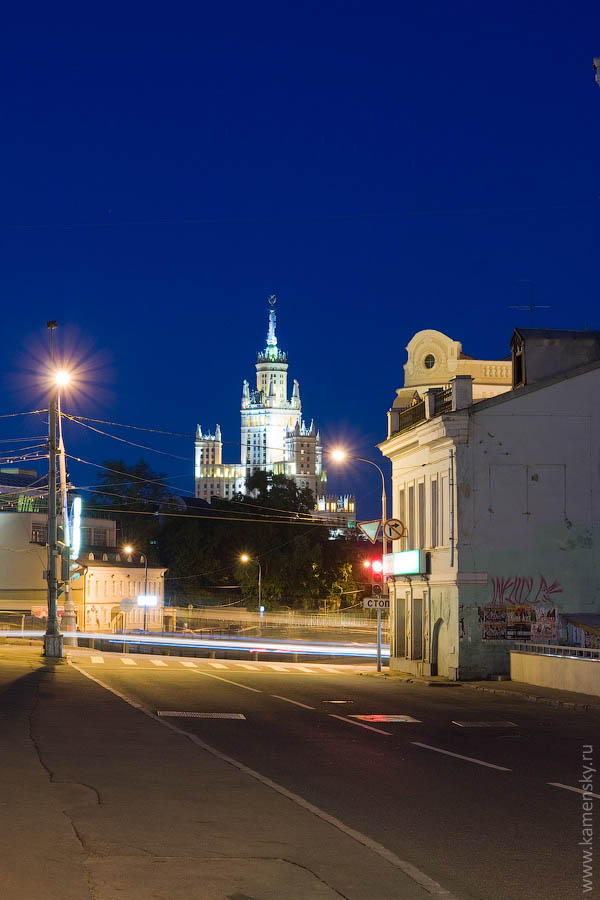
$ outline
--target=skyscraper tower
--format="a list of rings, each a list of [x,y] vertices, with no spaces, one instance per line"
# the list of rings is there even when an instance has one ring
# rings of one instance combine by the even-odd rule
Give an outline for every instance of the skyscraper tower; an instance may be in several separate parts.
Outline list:
[[[203,433],[201,426],[197,426],[195,480],[197,497],[210,501],[212,497],[230,498],[237,493],[246,493],[247,479],[257,471],[284,475],[294,480],[299,489],[309,488],[314,495],[316,514],[331,513],[340,499],[346,503],[337,509],[354,515],[354,498],[335,498],[326,496],[326,473],[322,466],[322,452],[320,435],[313,422],[307,427],[302,417],[299,383],[294,378],[291,396],[288,400],[287,376],[288,372],[287,354],[278,346],[276,331],[276,297],[272,294],[268,299],[269,312],[266,347],[257,353],[256,370],[256,387],[252,390],[248,381],[243,381],[241,402],[240,465],[222,463],[222,446],[221,433],[218,425],[214,435]],[[346,502],[350,499],[352,503],[351,510]]]
[[[294,381],[294,392],[291,400],[287,400],[287,374],[288,366],[286,353],[278,347],[276,333],[276,298],[273,294],[268,299],[270,309],[266,348],[257,354],[256,371],[256,389],[251,391],[246,380],[243,385],[241,409],[241,464],[246,467],[247,477],[257,470],[272,471],[275,463],[283,463],[285,459],[285,442],[287,430],[295,427],[300,420],[301,412],[298,383]]]

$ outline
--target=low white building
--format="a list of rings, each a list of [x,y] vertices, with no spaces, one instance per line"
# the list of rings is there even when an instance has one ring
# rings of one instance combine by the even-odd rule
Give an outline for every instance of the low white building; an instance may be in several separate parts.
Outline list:
[[[558,619],[564,612],[595,613],[600,612],[600,412],[596,401],[600,390],[600,333],[517,330],[512,340],[513,388],[489,399],[475,400],[476,381],[470,374],[454,375],[447,390],[429,389],[415,405],[389,416],[388,438],[379,447],[392,462],[393,514],[406,524],[407,536],[395,542],[385,566],[392,604],[391,667],[398,670],[460,678],[476,678],[509,671],[509,651],[516,641],[559,642]]]
[[[78,559],[79,567],[72,579],[72,594],[77,613],[77,626],[79,631],[105,631],[126,628],[143,628],[144,610],[136,606],[125,615],[120,608],[121,600],[128,597],[135,605],[138,596],[147,593],[157,597],[157,607],[147,609],[146,625],[149,630],[162,630],[163,622],[165,568],[149,565],[147,571],[144,556],[137,553],[127,555],[116,547],[116,521],[86,518],[82,520],[82,549]],[[47,615],[47,544],[48,528],[46,511],[42,508],[37,512],[23,512],[7,509],[0,511],[0,611],[25,615],[44,619]],[[63,611],[64,593],[60,593],[58,601],[59,619]]]

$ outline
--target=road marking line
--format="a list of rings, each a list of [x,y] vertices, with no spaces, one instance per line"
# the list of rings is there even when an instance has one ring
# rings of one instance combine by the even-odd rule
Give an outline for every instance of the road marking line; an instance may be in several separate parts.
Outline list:
[[[167,666],[167,664],[163,660],[152,658],[150,661],[156,666]]]
[[[249,691],[258,693],[262,693],[262,690],[257,689],[210,673],[202,671],[196,670],[196,674],[200,675],[200,676],[212,678],[235,686]]]
[[[261,667],[251,664],[245,664],[243,663],[239,665],[242,668],[255,671]]]
[[[104,663],[104,658],[101,656],[92,656],[91,658],[91,662],[96,664],[100,664]]]
[[[180,660],[181,665],[191,668],[196,668],[197,665],[198,664],[192,661]]]
[[[423,743],[413,741],[412,744],[424,748],[446,755],[468,761],[487,767],[502,771],[512,771],[511,769],[474,758],[449,751]]]
[[[288,671],[287,667],[271,663],[266,664],[270,669],[283,672],[288,672]]]
[[[356,726],[360,727],[385,735],[392,736],[392,733],[383,730],[349,718],[342,716],[334,714],[329,714],[329,716],[340,720]]]
[[[410,716],[398,714],[397,715],[391,714],[377,714],[367,715],[351,714],[351,718],[369,722],[388,722],[411,723],[422,723],[422,720],[418,720]]]
[[[136,665],[136,662],[132,659],[128,657],[121,657],[121,660],[124,665],[128,665],[133,666],[131,665]]]
[[[312,670],[309,668],[305,666],[300,665],[296,665],[293,670],[296,670],[306,672],[313,674]]]
[[[585,790],[560,783],[549,782],[548,784],[552,786],[558,787],[566,790],[579,793],[587,796],[596,798],[600,799],[600,794],[590,792]]]
[[[285,697],[278,695],[270,695],[273,697],[281,700],[301,707],[306,709],[313,710],[317,708],[307,705],[298,701]]]
[[[324,821],[382,858],[420,885],[429,893],[437,897],[442,897],[446,900],[457,900],[456,896],[452,894],[412,864],[402,859],[383,845],[375,841],[366,835],[348,826],[339,819],[329,814],[304,798],[232,757],[223,753],[198,737],[175,725],[167,719],[162,719],[142,704],[109,686],[88,672],[80,668],[68,656],[68,663],[82,675],[116,696],[151,719],[190,741],[204,751],[221,760],[288,799],[307,811]]]
[[[228,667],[218,662],[209,662],[208,665],[212,666],[212,667],[221,669],[225,669]]]

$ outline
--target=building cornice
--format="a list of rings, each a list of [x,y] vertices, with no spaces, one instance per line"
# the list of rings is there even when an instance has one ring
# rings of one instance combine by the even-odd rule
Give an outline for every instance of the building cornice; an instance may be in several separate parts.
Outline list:
[[[468,438],[468,409],[440,415],[432,419],[425,420],[404,431],[396,433],[376,446],[385,457],[395,456],[410,452],[422,447],[429,447],[450,441],[454,444],[465,443]]]

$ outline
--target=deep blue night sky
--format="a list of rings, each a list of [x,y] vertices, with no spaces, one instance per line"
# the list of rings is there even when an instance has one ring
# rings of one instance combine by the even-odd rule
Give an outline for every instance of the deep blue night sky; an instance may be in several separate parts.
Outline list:
[[[58,319],[57,346],[87,366],[86,390],[66,401],[67,409],[98,418],[181,432],[221,422],[229,461],[239,460],[239,407],[242,379],[253,381],[255,354],[266,342],[268,294],[278,294],[278,343],[288,352],[291,378],[299,378],[305,416],[317,420],[326,444],[343,441],[358,454],[381,459],[374,445],[386,436],[386,413],[402,380],[406,345],[417,329],[436,328],[463,342],[464,352],[485,358],[506,357],[514,325],[598,329],[598,236],[600,229],[600,88],[595,84],[591,57],[600,55],[598,3],[517,2],[509,0],[498,9],[479,3],[318,2],[272,4],[102,6],[102,11],[28,9],[3,21],[0,252],[2,414],[46,405],[30,378],[42,366],[46,319]],[[115,443],[69,425],[67,451],[97,463],[109,457],[146,458],[178,487],[193,490],[192,441],[105,429],[186,458],[190,463]],[[377,514],[379,487],[372,467],[359,466],[329,481],[334,489],[356,488],[361,518]],[[43,433],[43,420],[0,420],[0,438]],[[524,278],[535,283],[535,303],[551,306],[530,316],[507,308],[529,300]],[[75,484],[94,482],[94,469],[72,466]]]

